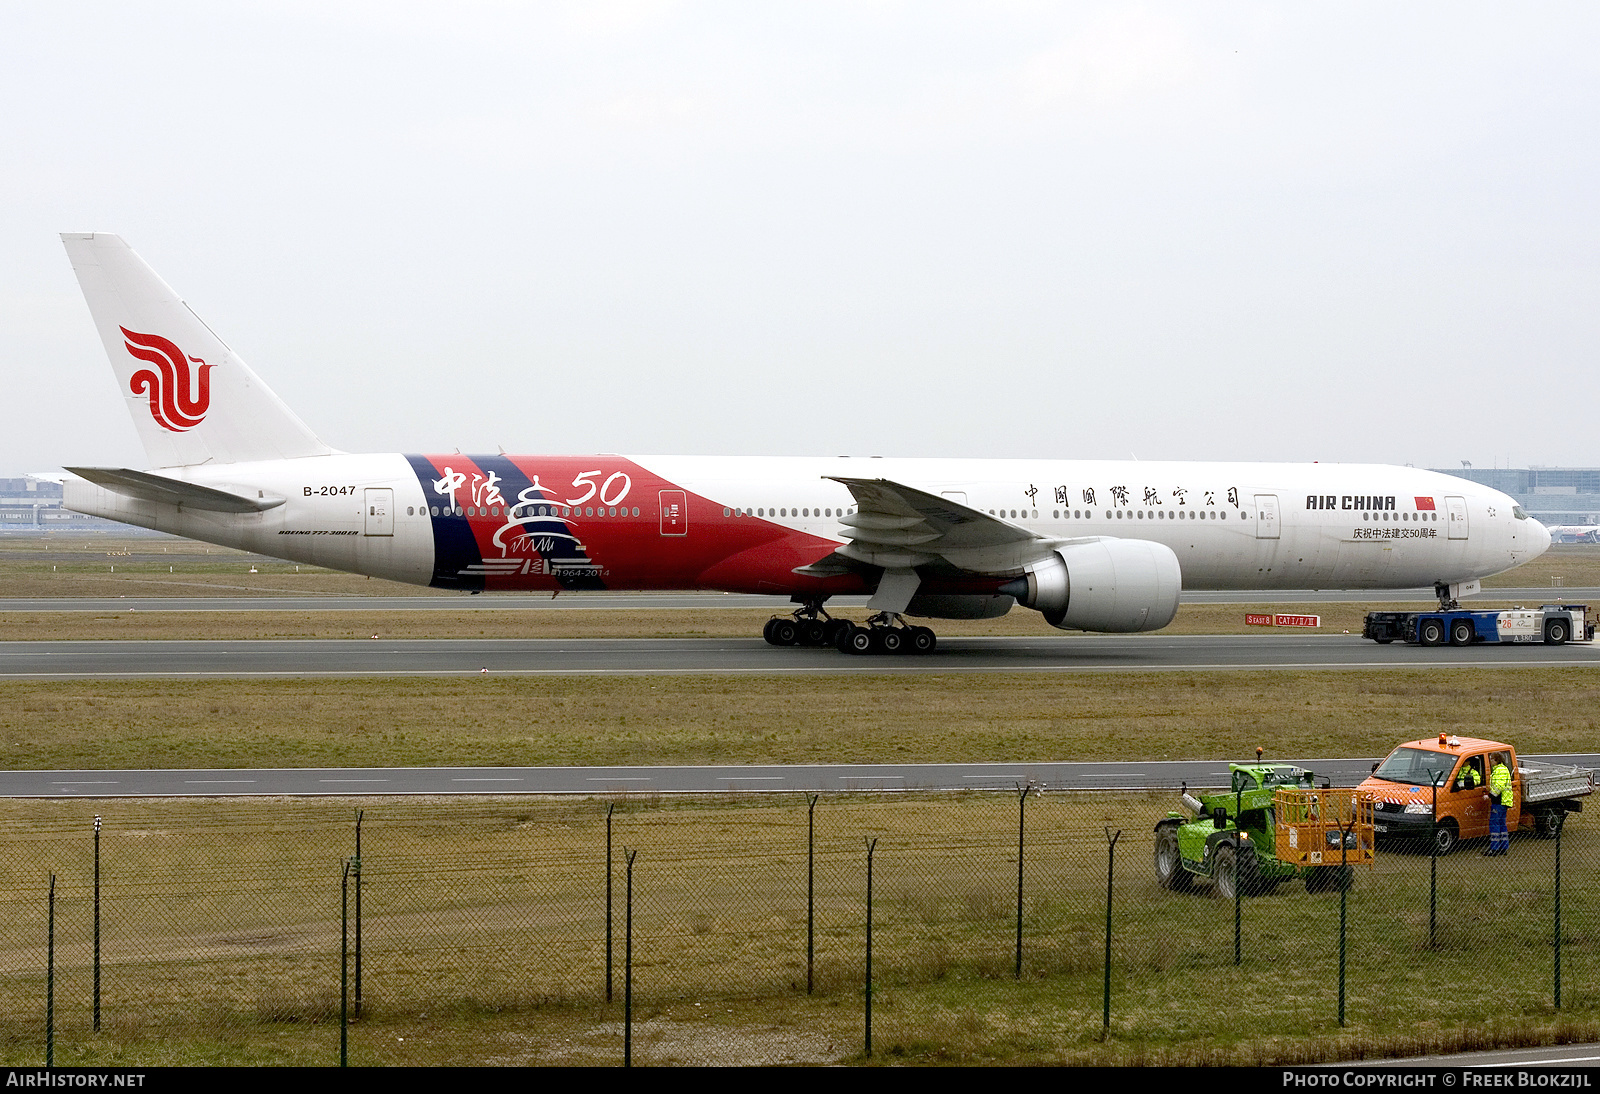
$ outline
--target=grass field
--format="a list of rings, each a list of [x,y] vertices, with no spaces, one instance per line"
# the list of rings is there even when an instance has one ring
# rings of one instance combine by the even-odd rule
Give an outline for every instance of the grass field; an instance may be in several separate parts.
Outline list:
[[[0,641],[204,639],[241,640],[261,638],[384,639],[435,638],[595,638],[758,637],[771,611],[711,606],[703,610],[619,609],[572,609],[543,607],[510,610],[465,609],[458,611],[379,611],[67,612],[0,612]],[[1293,612],[1319,614],[1322,626],[1312,633],[1361,633],[1365,611],[1403,606],[1378,602],[1367,604],[1274,605],[1270,603],[1182,606],[1175,621],[1157,634],[1221,634],[1262,633],[1269,629],[1245,624],[1246,613]],[[942,638],[994,635],[1030,636],[1065,642],[1095,640],[1093,635],[1052,630],[1036,612],[1018,609],[996,620],[927,620]],[[843,614],[861,621],[866,612],[846,610]],[[1474,607],[1510,606],[1487,599]]]
[[[1600,673],[1581,668],[1159,673],[845,676],[797,681],[790,677],[458,678],[168,682],[124,681],[9,683],[0,687],[0,767],[11,769],[161,767],[483,765],[1195,759],[1246,755],[1262,745],[1270,756],[1383,755],[1395,742],[1446,731],[1511,739],[1523,751],[1592,751],[1600,734]]]
[[[0,596],[58,596],[161,595],[163,590],[183,589],[182,595],[238,595],[251,592],[266,595],[386,595],[455,596],[459,594],[364,578],[169,536],[117,536],[106,534],[0,535]],[[1485,588],[1600,587],[1600,545],[1557,545],[1537,559],[1484,581]]]
[[[477,598],[295,565],[168,537],[115,538],[61,537],[0,538],[0,597],[301,596],[411,596],[460,601],[461,611],[241,612],[0,612],[0,640],[204,639],[279,638],[733,637],[757,635],[770,612],[719,607],[709,594],[703,610],[567,609],[558,601],[535,608],[495,609],[493,594]],[[1401,606],[1376,596],[1368,602],[1286,605],[1268,600],[1220,605],[1185,605],[1165,634],[1231,634],[1263,631],[1245,624],[1245,614],[1284,611],[1321,615],[1321,633],[1359,633],[1365,611]],[[1473,606],[1487,608],[1511,606],[1493,597],[1493,587],[1548,587],[1553,600],[1566,588],[1600,586],[1600,546],[1554,547],[1545,557],[1486,582],[1487,595],[1474,599]],[[1035,612],[1018,609],[997,620],[931,622],[942,636],[1036,635],[1060,638],[1085,637],[1051,630]]]

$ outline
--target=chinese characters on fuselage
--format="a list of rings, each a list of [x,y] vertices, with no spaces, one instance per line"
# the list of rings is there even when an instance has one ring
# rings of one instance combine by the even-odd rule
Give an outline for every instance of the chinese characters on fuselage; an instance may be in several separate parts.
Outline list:
[[[1192,487],[1175,486],[1163,494],[1160,488],[1146,485],[1134,487],[1124,484],[1115,484],[1104,488],[1112,508],[1124,508],[1135,507],[1134,497],[1140,496],[1143,506],[1152,507],[1171,505],[1175,507],[1204,506],[1216,507],[1218,491],[1213,490],[1201,491],[1204,501],[1191,502]],[[1065,506],[1073,505],[1074,489],[1066,485],[1055,485],[1052,492],[1056,503]],[[1076,493],[1082,504],[1091,507],[1098,505],[1096,487],[1083,487]],[[1236,509],[1240,508],[1238,487],[1229,487],[1225,492],[1227,503]],[[1023,493],[1032,499],[1034,491],[1031,487]]]

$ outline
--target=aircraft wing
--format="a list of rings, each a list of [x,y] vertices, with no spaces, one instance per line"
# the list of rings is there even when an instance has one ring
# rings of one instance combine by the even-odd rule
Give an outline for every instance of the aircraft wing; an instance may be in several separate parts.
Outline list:
[[[148,501],[177,505],[185,508],[228,513],[260,512],[284,504],[286,498],[257,491],[257,497],[187,482],[161,475],[128,469],[79,467],[66,470],[115,493]]]
[[[830,476],[853,492],[858,511],[841,519],[848,542],[834,551],[842,559],[895,571],[942,562],[954,570],[986,574],[1011,574],[1046,557],[1062,542],[952,500],[886,479],[864,479]]]

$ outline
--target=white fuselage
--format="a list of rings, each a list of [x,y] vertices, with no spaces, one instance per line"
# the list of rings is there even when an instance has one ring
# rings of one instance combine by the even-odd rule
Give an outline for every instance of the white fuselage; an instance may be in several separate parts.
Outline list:
[[[521,533],[526,511],[511,511],[519,495],[494,496],[496,461],[513,461],[539,489],[519,496],[578,508],[564,521],[611,573],[606,587],[780,589],[794,584],[795,553],[820,557],[847,539],[839,519],[854,506],[850,490],[827,476],[884,478],[944,497],[1051,538],[1109,537],[1155,541],[1175,552],[1186,589],[1386,589],[1469,582],[1504,571],[1541,554],[1551,539],[1541,524],[1522,515],[1509,496],[1472,482],[1423,470],[1369,465],[787,457],[455,457],[472,471],[450,482],[450,457],[431,457],[442,479],[416,469],[421,456],[336,454],[284,460],[166,469],[163,475],[246,494],[284,497],[284,503],[260,513],[230,514],[136,499],[75,479],[67,483],[66,505],[74,510],[277,557],[406,582],[438,585],[451,548],[439,507],[478,530],[482,543],[504,546],[507,531]],[[674,490],[688,497],[684,530],[666,534],[661,508]],[[392,490],[391,526],[373,526],[368,499],[372,490]],[[754,552],[729,578],[699,578],[727,556]],[[785,544],[759,583],[749,576],[763,568],[755,542]],[[628,502],[600,508],[600,518],[584,516],[582,501]],[[480,569],[495,553],[494,546],[478,552]],[[535,581],[489,588],[542,587]]]

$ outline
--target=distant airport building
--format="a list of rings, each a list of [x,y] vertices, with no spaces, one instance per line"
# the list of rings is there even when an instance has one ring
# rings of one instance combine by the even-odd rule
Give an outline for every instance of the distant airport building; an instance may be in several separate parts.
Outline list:
[[[59,483],[31,476],[17,478],[0,478],[0,534],[57,530],[66,531],[100,531],[118,529],[128,533],[141,531],[118,523],[65,510],[62,505],[63,487]]]
[[[1488,486],[1510,495],[1532,516],[1553,529],[1583,526],[1600,526],[1600,468],[1569,468],[1532,466],[1524,469],[1501,468],[1485,469],[1467,467],[1435,470]],[[1568,537],[1557,536],[1557,542]]]

